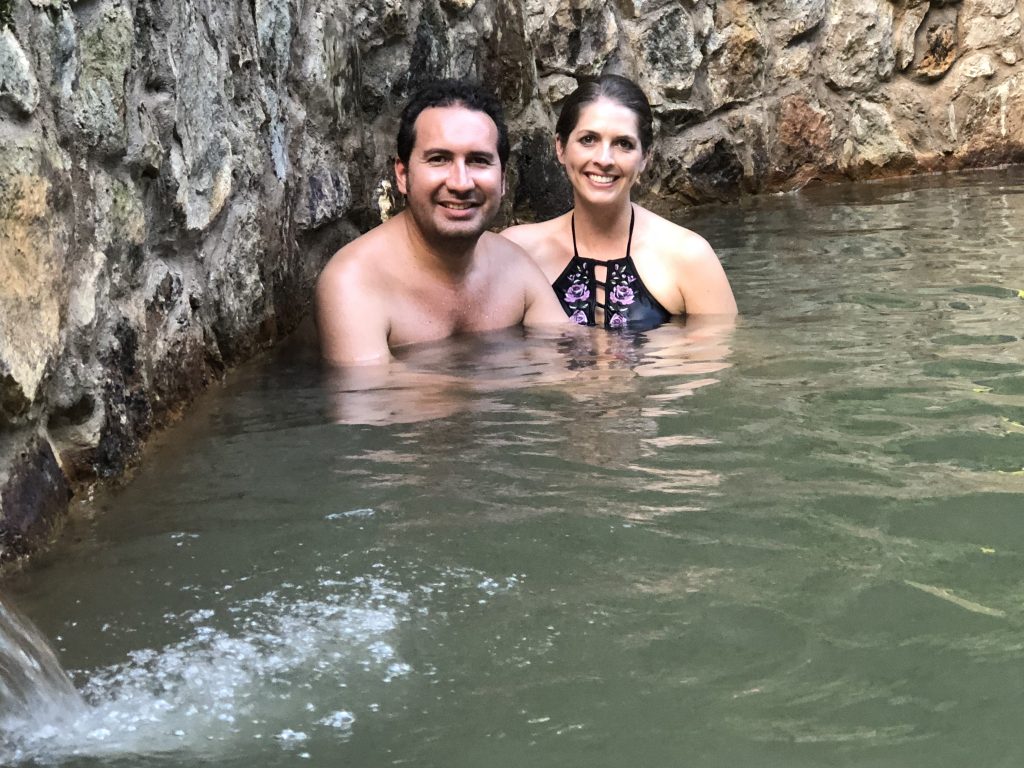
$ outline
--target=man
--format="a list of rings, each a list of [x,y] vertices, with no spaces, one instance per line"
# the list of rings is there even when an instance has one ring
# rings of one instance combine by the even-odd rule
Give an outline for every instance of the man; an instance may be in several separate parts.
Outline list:
[[[486,229],[496,216],[505,187],[505,166],[510,148],[498,101],[480,87],[446,79],[427,86],[414,95],[403,112],[399,129],[395,174],[399,191],[407,197],[407,209],[341,249],[324,268],[316,288],[316,316],[322,354],[326,360],[341,365],[386,362],[394,347],[444,338],[459,333],[493,330],[520,324],[531,326],[565,324],[567,319],[541,271],[518,246]]]

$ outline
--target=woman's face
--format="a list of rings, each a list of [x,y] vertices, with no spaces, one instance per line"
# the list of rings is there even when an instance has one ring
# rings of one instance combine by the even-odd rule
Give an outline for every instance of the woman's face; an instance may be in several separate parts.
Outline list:
[[[578,198],[597,204],[617,202],[623,197],[628,198],[630,190],[645,166],[646,158],[639,138],[638,117],[632,110],[613,100],[602,97],[582,108],[577,122],[564,145],[556,136],[556,151]]]

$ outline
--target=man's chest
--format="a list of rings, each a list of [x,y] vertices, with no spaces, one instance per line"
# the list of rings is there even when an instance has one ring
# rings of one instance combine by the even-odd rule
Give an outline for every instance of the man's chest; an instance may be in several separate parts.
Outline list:
[[[396,346],[440,339],[457,334],[500,329],[521,323],[525,312],[522,288],[503,290],[503,286],[494,280],[487,283],[457,288],[418,288],[394,293],[389,313],[390,318],[389,345]]]

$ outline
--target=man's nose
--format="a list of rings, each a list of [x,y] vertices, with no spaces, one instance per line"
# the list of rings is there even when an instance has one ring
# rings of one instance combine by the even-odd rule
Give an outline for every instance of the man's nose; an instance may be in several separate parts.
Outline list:
[[[448,188],[453,191],[470,191],[474,185],[465,162],[456,160],[450,166],[447,181]]]

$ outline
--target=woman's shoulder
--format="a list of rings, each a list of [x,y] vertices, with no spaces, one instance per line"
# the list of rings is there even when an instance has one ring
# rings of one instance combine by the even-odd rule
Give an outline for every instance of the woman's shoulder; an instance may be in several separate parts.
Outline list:
[[[554,280],[564,267],[571,253],[571,237],[568,232],[568,214],[543,222],[518,225],[503,230],[500,234],[522,248],[542,269],[549,281]]]
[[[663,258],[674,262],[681,266],[705,263],[711,260],[718,261],[718,257],[706,239],[699,234],[637,205],[638,219],[642,218],[647,240],[652,248]]]
[[[500,234],[528,250],[532,247],[535,248],[553,240],[557,240],[564,225],[563,219],[567,219],[565,215],[541,222],[515,225],[503,230]]]
[[[660,274],[673,284],[683,303],[683,311],[689,314],[715,314],[736,315],[736,303],[727,277],[717,255],[709,243],[700,235],[649,211],[644,212],[646,250],[655,255],[653,271],[662,270]],[[670,296],[673,291],[667,291],[665,296]]]

